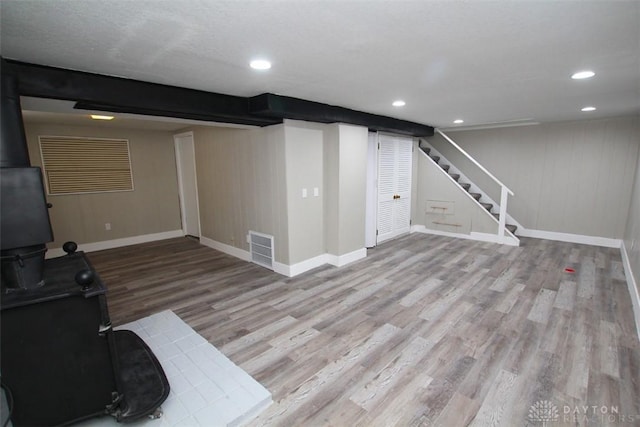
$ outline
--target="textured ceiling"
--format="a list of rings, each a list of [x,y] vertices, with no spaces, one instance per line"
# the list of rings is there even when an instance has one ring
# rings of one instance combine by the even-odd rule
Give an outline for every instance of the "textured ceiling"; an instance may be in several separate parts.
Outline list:
[[[453,119],[464,118],[464,126],[500,122],[536,121],[541,122],[613,116],[640,113],[640,1],[377,1],[347,1],[85,0],[1,0],[1,53],[4,58],[247,97],[268,92],[336,105],[440,127],[451,127]],[[265,73],[248,69],[248,62],[257,56],[271,59],[274,67]],[[585,81],[570,80],[571,73],[591,68],[597,76]],[[406,100],[406,106],[398,109],[390,105],[394,99]],[[598,110],[583,114],[581,107],[594,104]]]

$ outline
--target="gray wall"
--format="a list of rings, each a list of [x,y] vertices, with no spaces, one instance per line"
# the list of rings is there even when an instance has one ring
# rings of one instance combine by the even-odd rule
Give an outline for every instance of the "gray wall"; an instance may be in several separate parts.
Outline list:
[[[367,133],[366,128],[337,124],[327,125],[286,119],[285,124],[250,130],[219,128],[194,128],[201,229],[202,236],[247,251],[246,233],[251,230],[274,235],[275,260],[288,266],[328,253],[338,255],[364,248],[364,233]],[[307,197],[302,196],[303,189],[307,190]],[[314,195],[314,188],[318,188],[318,196]]]
[[[193,128],[194,134],[201,228],[202,236],[249,252],[246,236],[249,230],[274,235],[275,251],[275,261],[288,263],[289,248],[288,244],[285,163],[284,125],[277,125],[255,130],[245,130],[222,128]]]
[[[135,191],[47,196],[48,201],[54,205],[49,211],[54,233],[55,241],[49,244],[49,248],[60,248],[65,241],[72,240],[78,243],[91,243],[177,230],[181,228],[174,146],[172,134],[162,131],[151,131],[116,128],[111,129],[97,126],[75,126],[25,121],[25,127],[32,166],[42,166],[38,137],[42,135],[55,136],[74,136],[128,139]],[[111,230],[105,230],[105,223],[111,223]]]
[[[304,122],[288,121],[285,124],[285,152],[288,228],[289,244],[289,264],[293,264],[325,254],[324,238],[323,179],[323,132],[314,125],[308,125]],[[318,196],[314,196],[314,188],[318,188]],[[306,190],[307,196],[303,198],[302,189]]]
[[[458,186],[444,174],[440,167],[431,162],[421,151],[416,150],[417,164],[417,179],[413,186],[416,190],[416,196],[414,200],[414,208],[413,224],[423,225],[428,229],[442,231],[451,233],[468,234],[475,232],[493,234],[498,234],[498,224],[472,200],[464,190]]]
[[[640,154],[636,160],[636,172],[633,184],[631,202],[624,237],[624,243],[629,258],[632,271],[639,294],[640,292]]]
[[[368,134],[367,128],[343,124],[328,125],[328,138],[325,138],[325,155],[328,160],[325,169],[325,182],[331,183],[326,187],[326,195],[331,203],[325,211],[325,215],[330,225],[329,232],[325,234],[326,240],[327,253],[334,255],[343,255],[361,249],[365,247],[365,224]]]
[[[498,129],[451,132],[447,134],[512,190],[516,195],[509,198],[508,211],[516,220],[529,229],[620,239],[624,234],[640,142],[640,128],[638,116],[556,123]],[[438,150],[499,203],[499,188],[438,136],[428,139]]]

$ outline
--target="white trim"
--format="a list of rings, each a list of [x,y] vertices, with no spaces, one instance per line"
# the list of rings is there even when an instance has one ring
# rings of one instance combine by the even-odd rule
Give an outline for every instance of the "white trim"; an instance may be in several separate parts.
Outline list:
[[[495,234],[487,233],[475,232],[471,232],[470,237],[472,240],[488,242],[513,246],[519,247],[520,243],[519,239],[513,237],[506,234],[501,237]]]
[[[504,244],[512,246],[519,246],[519,241],[509,236],[504,235],[504,240],[500,242],[499,236],[495,234],[475,232],[471,232],[470,234],[454,233],[445,231],[430,229],[427,228],[423,225],[413,225],[411,228],[411,233],[417,232],[417,233],[437,235],[441,236],[464,239],[469,240],[486,242],[500,244]]]
[[[181,225],[185,235],[186,235],[187,226],[186,221],[186,207],[184,195],[184,187],[182,165],[183,167],[182,160],[183,161],[181,152],[179,145],[178,139],[181,138],[191,137],[191,143],[193,147],[193,151],[194,155],[192,160],[193,164],[195,195],[196,208],[198,224],[198,237],[202,238],[202,230],[200,214],[197,175],[195,152],[195,139],[193,131],[189,131],[173,135],[174,143],[174,149],[176,164],[176,170],[178,182],[178,188],[181,217]]]
[[[518,228],[518,236],[558,241],[573,243],[584,244],[603,247],[616,248],[620,248],[622,243],[622,239],[615,239],[596,236],[591,236],[549,231],[541,230],[536,230],[521,228],[523,229]]]
[[[367,257],[367,248],[362,248],[346,254],[340,255],[327,254],[327,263],[339,267],[341,267]]]
[[[439,129],[436,128],[435,131],[443,137],[462,154],[495,182],[502,187],[504,187],[508,193],[512,196],[515,194],[504,184],[469,154]]]
[[[229,245],[222,243],[206,237],[200,237],[200,243],[206,246],[219,251],[238,258],[251,263],[251,256],[249,252],[245,250]]]
[[[501,200],[501,206],[492,199],[479,187],[478,187],[456,167],[427,141],[423,139],[431,151],[427,154],[422,150],[419,151],[424,156],[440,170],[449,180],[455,184],[457,188],[487,215],[498,225],[498,233],[500,230],[500,221],[479,202],[471,193],[480,193],[485,200],[489,203],[500,208],[500,218],[504,217],[507,222],[516,226],[518,230],[522,227],[519,222],[514,219],[505,211],[506,216],[502,214],[502,206],[506,206],[506,200]],[[504,245],[520,246],[518,237],[507,228],[503,228],[504,238]],[[446,160],[449,165],[449,171],[445,171],[430,155],[439,156],[441,160]],[[466,182],[472,185],[468,191],[463,188],[460,182]],[[460,174],[460,178],[456,181],[450,174]],[[505,196],[506,187],[502,187],[500,192],[501,196]],[[487,241],[499,243],[503,243],[502,241],[492,239]],[[519,243],[512,243],[515,241]]]
[[[185,236],[182,230],[174,230],[171,231],[149,234],[96,242],[78,244],[78,251],[91,252],[115,248],[143,243]],[[58,257],[66,254],[62,248],[47,249],[46,258]]]
[[[322,254],[295,264],[289,265],[277,262],[274,262],[274,270],[275,272],[289,277],[293,277],[328,263],[328,254]]]
[[[289,265],[274,260],[273,265],[273,271],[279,274],[289,277],[293,277],[326,264],[330,264],[339,267],[366,257],[367,253],[366,247],[340,256],[326,254],[322,254],[295,264]],[[251,252],[204,237],[200,237],[200,243],[206,246],[243,260],[251,263]]]
[[[624,241],[622,241],[620,249],[621,249],[621,253],[628,289],[632,303],[637,334],[640,340],[640,295],[637,284],[635,280]]]

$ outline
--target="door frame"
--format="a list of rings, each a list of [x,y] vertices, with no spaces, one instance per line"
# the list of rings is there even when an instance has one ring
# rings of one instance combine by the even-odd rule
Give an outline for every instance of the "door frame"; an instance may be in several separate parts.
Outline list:
[[[367,164],[366,206],[365,219],[365,246],[369,248],[377,246],[377,211],[378,191],[377,187],[378,183],[378,132],[369,132],[368,137]]]
[[[380,206],[380,195],[378,185],[376,185],[376,244],[377,245],[391,239],[411,233],[411,228],[412,206],[414,202],[413,197],[413,175],[414,145],[413,138],[406,136],[383,132],[377,132],[376,157],[376,184],[380,182],[380,146],[382,138],[389,138],[394,139],[397,143],[399,139],[411,144],[411,158],[409,164],[409,184],[408,196],[403,198],[403,200],[408,200],[409,221],[408,228],[395,229],[395,212],[397,208],[393,208],[392,213],[392,231],[381,240],[378,232],[379,226],[379,222],[378,214]]]
[[[191,160],[193,166],[194,176],[194,182],[195,204],[197,212],[197,221],[198,233],[197,237],[201,238],[202,233],[201,228],[200,212],[198,192],[197,174],[196,170],[195,151],[194,135],[192,131],[173,134],[176,165],[176,169],[178,182],[178,191],[181,219],[181,223],[183,234],[187,236],[187,212],[184,193],[185,183],[183,166],[183,162]],[[184,159],[180,147],[183,142],[179,141],[179,138],[185,138],[190,136],[191,140],[189,143],[193,145],[193,152],[194,154],[192,159]]]

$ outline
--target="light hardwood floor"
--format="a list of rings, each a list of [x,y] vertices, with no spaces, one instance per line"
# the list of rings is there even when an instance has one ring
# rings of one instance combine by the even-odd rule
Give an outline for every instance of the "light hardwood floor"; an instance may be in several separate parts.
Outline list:
[[[368,258],[342,268],[325,266],[291,279],[202,246],[187,237],[88,254],[108,288],[109,311],[116,326],[169,308],[273,393],[274,403],[251,425],[312,426],[413,426],[420,425],[461,426],[471,425],[536,426],[577,425],[640,425],[640,350],[619,250],[525,238],[519,248],[434,236],[415,234],[382,244],[369,252]],[[575,269],[575,274],[563,271],[567,267]],[[546,406],[551,412],[537,411]]]

